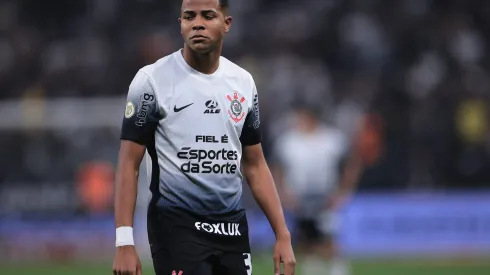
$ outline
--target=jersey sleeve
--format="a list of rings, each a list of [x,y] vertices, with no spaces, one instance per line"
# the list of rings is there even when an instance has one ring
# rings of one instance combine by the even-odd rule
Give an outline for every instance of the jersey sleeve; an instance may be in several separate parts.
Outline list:
[[[262,138],[261,133],[260,121],[259,110],[259,102],[258,95],[255,83],[252,83],[253,87],[252,97],[253,97],[252,107],[248,113],[246,117],[241,135],[240,140],[243,146],[255,145],[260,143]]]
[[[121,134],[120,138],[123,140],[129,140],[142,145],[148,145],[153,138],[160,118],[158,105],[153,87],[147,74],[139,70],[129,87],[125,112],[122,124]]]

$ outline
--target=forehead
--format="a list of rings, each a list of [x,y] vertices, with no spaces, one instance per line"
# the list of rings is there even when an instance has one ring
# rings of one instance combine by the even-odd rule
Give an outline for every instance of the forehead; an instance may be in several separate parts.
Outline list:
[[[183,0],[182,3],[182,11],[189,10],[197,11],[202,10],[219,10],[219,0]]]

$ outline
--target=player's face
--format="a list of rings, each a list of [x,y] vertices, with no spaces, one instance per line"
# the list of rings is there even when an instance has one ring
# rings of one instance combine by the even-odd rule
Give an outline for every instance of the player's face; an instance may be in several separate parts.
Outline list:
[[[232,18],[226,15],[219,5],[219,0],[183,0],[180,19],[179,20],[181,27],[181,32],[186,43],[189,47],[195,51],[204,53],[209,52],[216,48],[222,43],[223,37],[230,29]]]
[[[315,118],[309,113],[305,110],[297,110],[295,114],[295,127],[301,131],[307,131],[315,126]]]

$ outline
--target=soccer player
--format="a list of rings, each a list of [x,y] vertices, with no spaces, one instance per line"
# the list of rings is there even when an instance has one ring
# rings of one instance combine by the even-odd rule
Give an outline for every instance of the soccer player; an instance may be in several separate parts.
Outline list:
[[[252,270],[246,213],[240,204],[244,177],[250,186],[253,196],[265,213],[276,236],[274,251],[274,274],[279,274],[282,261],[285,275],[294,274],[295,258],[291,245],[291,240],[275,185],[262,151],[259,112],[259,101],[253,78],[248,72],[221,56],[224,36],[230,30],[232,19],[228,14],[228,0],[183,0],[179,20],[184,41],[184,48],[139,70],[129,87],[128,98],[121,131],[121,142],[116,179],[115,206],[116,240],[116,250],[113,268],[114,274],[141,274],[141,263],[135,250],[132,230],[137,189],[137,176],[142,158],[146,158],[152,196],[148,210],[148,234],[154,268],[157,275],[251,275]]]
[[[295,107],[295,121],[293,129],[285,132],[276,142],[275,155],[278,164],[275,170],[277,182],[286,207],[293,211],[296,217],[301,254],[305,257],[302,261],[302,274],[320,274],[347,275],[347,265],[340,258],[336,247],[335,238],[338,227],[336,216],[336,212],[343,202],[354,191],[357,180],[362,170],[360,159],[353,149],[351,153],[347,153],[350,146],[340,130],[323,124],[319,119],[319,109],[303,103],[298,103]]]

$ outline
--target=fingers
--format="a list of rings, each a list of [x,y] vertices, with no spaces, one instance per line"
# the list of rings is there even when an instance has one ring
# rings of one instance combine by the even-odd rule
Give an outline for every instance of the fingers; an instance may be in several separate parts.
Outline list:
[[[295,270],[296,260],[293,258],[289,258],[285,260],[284,261],[284,275],[294,275]]]
[[[274,275],[279,275],[280,273],[280,259],[279,255],[274,255],[273,259],[274,261]]]
[[[117,250],[116,255],[113,265],[113,275],[142,275],[142,270],[141,263],[137,255],[134,250],[128,249],[130,250]]]
[[[113,271],[113,275],[142,275],[142,271],[141,267],[138,267],[137,269],[131,270],[127,268],[114,268]]]

